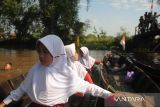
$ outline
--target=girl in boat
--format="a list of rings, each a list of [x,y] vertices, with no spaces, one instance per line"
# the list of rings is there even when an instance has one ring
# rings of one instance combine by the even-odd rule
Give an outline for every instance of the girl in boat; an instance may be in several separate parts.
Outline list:
[[[100,97],[105,99],[110,96],[116,96],[119,94],[114,94],[110,92],[107,90],[105,90],[98,86],[87,82],[80,78],[79,77],[76,72],[67,64],[67,58],[65,49],[62,41],[58,36],[54,35],[48,35],[38,40],[36,46],[39,57],[39,61],[32,67],[25,79],[16,90],[11,91],[9,96],[8,96],[0,103],[0,107],[5,107],[3,106],[7,105],[13,101],[18,101],[25,93],[28,95],[32,102],[27,106],[30,107],[67,107],[68,98],[72,95],[78,92],[84,93],[88,93],[94,96]]]
[[[92,67],[94,64],[99,65],[100,63],[100,61],[94,58],[89,55],[89,51],[87,47],[81,47],[80,50],[80,56],[79,60],[82,64],[87,70],[87,71],[92,72]]]
[[[78,60],[78,54],[77,56],[78,53],[76,51],[75,44],[73,43],[69,45],[64,46],[66,47],[65,48],[67,56],[67,61],[68,65],[72,67],[73,71],[75,68],[75,71],[79,71],[77,73],[79,77],[89,82],[89,83],[93,83],[93,81],[91,77],[90,76],[90,75],[83,66]]]
[[[65,48],[67,55],[67,61],[69,66],[71,66],[74,71],[78,71],[77,73],[79,77],[89,82],[89,83],[93,83],[93,81],[90,75],[83,66],[78,60],[78,53],[76,51],[75,44],[73,43],[69,45],[64,46],[66,47]],[[76,94],[71,96],[69,99],[69,103],[70,107],[82,107],[83,102],[84,98],[83,99],[84,94],[82,93],[76,93]]]

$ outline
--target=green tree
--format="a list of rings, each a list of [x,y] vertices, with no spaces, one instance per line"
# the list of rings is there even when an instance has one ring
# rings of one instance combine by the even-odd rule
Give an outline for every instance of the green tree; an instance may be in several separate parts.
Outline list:
[[[95,26],[93,29],[93,33],[94,35],[98,35],[98,32]]]
[[[37,17],[37,9],[38,9],[36,5],[32,5],[33,2],[35,2],[35,0],[1,0],[0,3],[0,11],[1,11],[0,15],[4,17],[5,17],[9,24],[8,26],[14,26],[17,34],[17,39],[20,39],[21,40],[26,38],[29,27],[34,19],[35,21]]]
[[[51,33],[55,34],[60,35],[60,37],[64,40],[66,40],[66,37],[71,35],[70,34],[71,28],[73,31],[73,29],[78,21],[78,6],[79,0],[46,0],[39,0],[40,5],[41,17],[42,22],[45,27],[44,32],[44,34],[51,34]]]
[[[21,40],[28,38],[30,38],[31,34],[36,31],[43,31],[43,34],[41,35],[51,34],[51,33],[59,35],[64,40],[71,37],[71,30],[73,31],[76,29],[73,27],[78,26],[80,26],[75,24],[80,23],[78,17],[78,11],[79,7],[78,5],[80,1],[81,0],[1,0],[0,3],[0,16],[2,16],[6,19],[9,26],[13,26],[15,29],[17,34],[17,38]],[[40,30],[37,30],[34,24],[35,23],[37,23],[37,25],[43,25],[39,28],[38,29]],[[88,4],[90,0],[87,0],[87,2]],[[81,32],[81,31],[82,30],[78,31]]]
[[[100,29],[100,33],[98,34],[102,37],[105,37],[106,36],[106,32],[102,29]]]
[[[9,30],[9,26],[8,28],[9,24],[7,19],[6,21],[6,17],[2,15],[0,17],[0,28],[4,30],[1,30],[1,33],[3,31],[4,33],[5,30]]]

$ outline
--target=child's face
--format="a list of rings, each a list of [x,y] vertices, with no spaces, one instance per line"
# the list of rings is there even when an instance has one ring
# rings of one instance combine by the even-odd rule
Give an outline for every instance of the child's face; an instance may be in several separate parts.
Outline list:
[[[37,50],[39,57],[39,59],[42,65],[46,66],[50,65],[53,61],[53,57],[44,45],[40,43],[39,42],[37,46]]]
[[[76,52],[75,51],[74,60],[74,61],[78,61],[79,57],[78,53]]]

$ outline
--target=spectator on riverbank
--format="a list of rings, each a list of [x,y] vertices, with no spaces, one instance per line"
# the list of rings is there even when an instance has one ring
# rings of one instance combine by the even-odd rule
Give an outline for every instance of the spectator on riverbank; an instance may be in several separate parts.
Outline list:
[[[80,53],[79,60],[82,65],[88,70],[86,71],[92,72],[92,68],[94,64],[99,65],[101,62],[97,59],[94,58],[89,55],[89,51],[87,47],[81,47],[80,49]]]
[[[67,102],[69,97],[74,94],[78,92],[84,93],[88,93],[94,96],[100,97],[105,99],[113,95],[117,97],[120,95],[118,94],[113,94],[109,91],[105,90],[98,86],[93,84],[91,84],[78,77],[77,72],[73,71],[72,66],[68,66],[67,62],[67,58],[63,43],[61,39],[58,36],[54,35],[48,35],[38,40],[36,45],[38,56],[39,54],[39,60],[31,69],[28,73],[25,79],[16,90],[11,91],[9,96],[3,100],[4,101],[0,103],[0,107],[5,107],[3,106],[7,105],[13,101],[17,101],[26,93],[32,101],[28,107],[67,107]]]

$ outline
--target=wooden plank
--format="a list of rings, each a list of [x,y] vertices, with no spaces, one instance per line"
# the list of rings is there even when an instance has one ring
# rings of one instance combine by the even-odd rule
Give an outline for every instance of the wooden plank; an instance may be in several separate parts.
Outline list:
[[[18,71],[8,71],[4,72],[0,72],[0,83],[6,81],[17,77],[23,74],[26,75],[27,73],[28,72]]]
[[[0,98],[1,100],[4,99],[8,94],[9,96],[9,94],[12,89],[12,88],[8,82],[9,81],[5,81],[5,82],[0,83]]]

